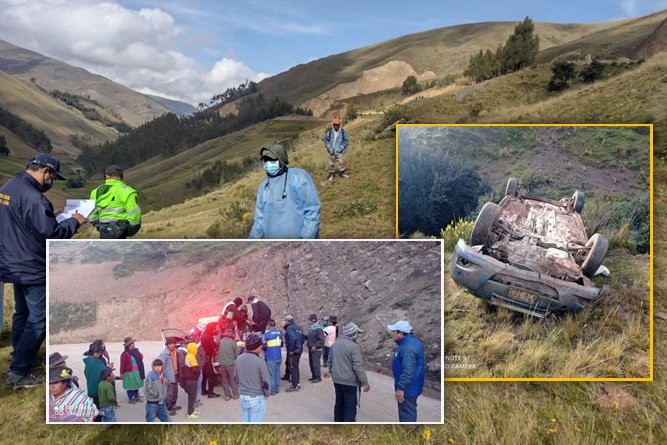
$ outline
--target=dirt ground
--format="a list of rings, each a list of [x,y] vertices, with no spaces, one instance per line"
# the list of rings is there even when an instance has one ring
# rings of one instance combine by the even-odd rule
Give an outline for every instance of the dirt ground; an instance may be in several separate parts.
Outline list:
[[[302,390],[294,393],[286,393],[289,383],[281,380],[280,393],[268,399],[264,422],[292,423],[297,422],[313,423],[332,422],[335,398],[333,385],[330,378],[323,378],[321,383],[313,384],[307,381],[310,376],[307,354],[302,354],[300,363],[301,381]],[[398,422],[397,407],[393,392],[393,379],[389,376],[367,372],[371,389],[368,393],[362,393],[357,419],[358,423],[389,422]],[[172,419],[173,422],[190,423],[215,422],[225,423],[240,422],[241,416],[239,400],[226,401],[222,398],[209,399],[206,395],[201,398],[202,405],[198,409],[202,416],[196,420],[186,420],[187,396],[180,387],[177,404],[183,407]],[[423,423],[438,423],[442,421],[443,406],[439,394],[431,392],[418,397],[418,422]],[[85,387],[85,377],[83,373],[83,353],[87,348],[88,344],[50,344],[48,353],[57,351],[68,356],[67,364],[79,378],[82,387]],[[129,405],[121,381],[116,381],[117,397],[121,406],[115,411],[118,422],[145,422],[145,404]],[[153,358],[157,357],[163,346],[161,342],[149,341],[137,341],[136,345],[144,356],[144,364],[148,367]],[[112,362],[119,366],[122,343],[107,343],[107,348]],[[222,387],[218,386],[215,392],[223,394]]]

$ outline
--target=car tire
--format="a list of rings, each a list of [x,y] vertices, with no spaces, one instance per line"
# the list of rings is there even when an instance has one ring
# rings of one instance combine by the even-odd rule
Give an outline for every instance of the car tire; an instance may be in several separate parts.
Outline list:
[[[514,177],[510,177],[507,182],[505,193],[505,196],[515,196],[517,195],[518,187],[518,182],[516,178]]]
[[[585,196],[583,192],[576,190],[573,195],[572,198],[573,206],[572,204],[573,211],[580,214],[583,209],[584,205],[584,200]]]
[[[601,265],[606,255],[608,248],[608,241],[606,237],[598,233],[594,233],[585,245],[591,248],[581,266],[581,270],[584,275],[588,277],[592,277]]]
[[[484,245],[488,242],[490,231],[500,211],[499,205],[489,202],[483,206],[473,226],[470,238],[471,245]]]

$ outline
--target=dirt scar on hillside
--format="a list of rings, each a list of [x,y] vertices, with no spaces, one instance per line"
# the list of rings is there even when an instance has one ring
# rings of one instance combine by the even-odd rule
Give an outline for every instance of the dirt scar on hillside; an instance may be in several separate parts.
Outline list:
[[[614,191],[625,195],[632,190],[636,192],[646,192],[648,188],[648,182],[642,187],[640,173],[632,170],[610,169],[602,169],[589,165],[581,164],[577,159],[572,164],[570,175],[575,177],[582,190],[593,189]],[[530,165],[533,170],[547,172],[552,171],[557,172],[565,169],[571,159],[565,154],[560,151],[560,145],[550,137],[540,134],[538,144],[538,148],[523,159]],[[503,171],[511,172],[516,159],[496,160],[492,166],[484,167],[480,169],[486,173],[490,171],[494,172]]]

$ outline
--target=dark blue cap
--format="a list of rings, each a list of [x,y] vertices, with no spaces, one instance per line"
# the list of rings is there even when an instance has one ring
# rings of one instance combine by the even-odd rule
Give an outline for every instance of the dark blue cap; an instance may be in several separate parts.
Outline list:
[[[40,153],[30,160],[29,163],[38,165],[44,167],[49,167],[55,175],[57,179],[62,180],[67,179],[62,175],[60,173],[60,164],[59,160],[52,155],[47,153]]]

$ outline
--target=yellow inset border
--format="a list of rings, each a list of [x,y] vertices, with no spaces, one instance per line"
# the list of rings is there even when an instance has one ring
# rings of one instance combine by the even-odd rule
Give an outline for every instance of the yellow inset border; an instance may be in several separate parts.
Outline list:
[[[654,165],[653,158],[654,124],[634,124],[558,123],[547,123],[541,124],[527,123],[505,124],[491,124],[477,123],[471,124],[440,123],[436,124],[397,124],[395,140],[395,232],[396,238],[400,238],[399,227],[399,134],[401,128],[406,127],[649,127],[649,177],[650,239],[649,267],[649,377],[614,378],[596,377],[457,377],[444,377],[444,381],[449,382],[650,382],[654,381],[654,282],[653,274],[654,258]],[[443,280],[443,294],[446,299],[446,291]]]

